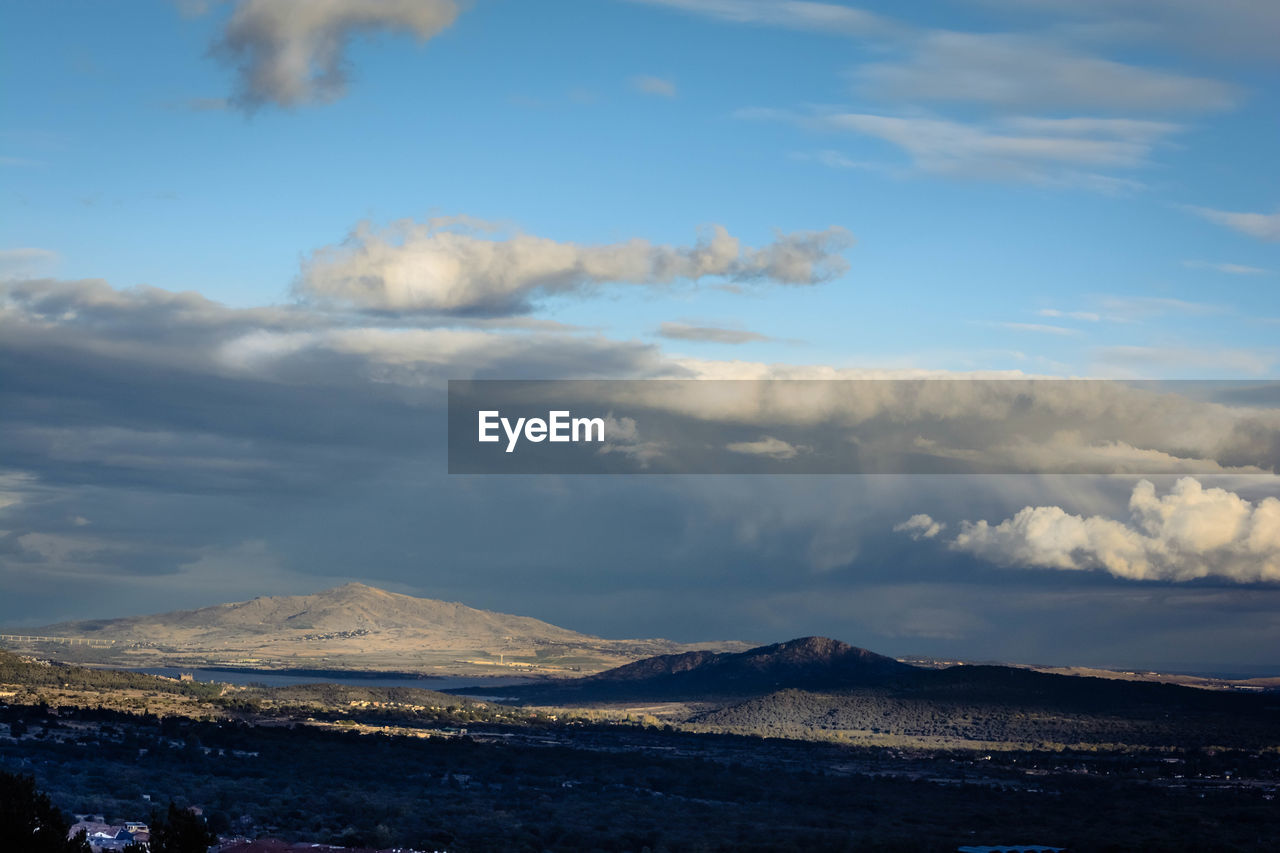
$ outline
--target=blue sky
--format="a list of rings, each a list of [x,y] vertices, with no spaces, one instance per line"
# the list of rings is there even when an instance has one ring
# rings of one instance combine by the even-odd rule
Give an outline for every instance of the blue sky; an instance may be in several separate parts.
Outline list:
[[[634,238],[685,245],[701,226],[717,222],[753,246],[777,232],[843,226],[856,237],[847,272],[819,287],[753,290],[745,296],[675,285],[658,293],[614,289],[593,300],[551,300],[543,314],[620,338],[649,338],[662,321],[744,328],[775,339],[733,347],[684,341],[674,348],[696,356],[827,364],[1010,369],[1056,374],[1265,375],[1276,363],[1276,243],[1210,222],[1187,208],[1274,214],[1277,202],[1275,67],[1264,54],[1184,44],[1198,20],[1171,7],[1169,33],[1122,36],[1073,32],[1127,21],[1123,4],[1110,15],[1021,11],[993,2],[919,4],[900,36],[812,30],[782,3],[522,3],[484,0],[465,6],[454,24],[423,43],[395,27],[349,35],[346,93],[330,102],[222,108],[235,87],[234,69],[209,54],[233,11],[230,5],[131,4],[19,3],[7,7],[6,94],[3,144],[8,248],[52,251],[40,273],[191,290],[239,307],[288,301],[301,256],[341,239],[356,222],[466,214],[560,241],[602,243]],[[1158,75],[1157,91],[1120,98],[1085,79],[1052,91],[996,99],[978,85],[941,97],[867,80],[927,63],[962,65],[965,56],[927,59],[929,34],[1039,40],[1072,62],[1106,61],[1112,73]],[[876,135],[823,126],[823,117],[844,114],[948,123],[948,132],[1055,140],[1024,125],[1031,120],[1087,117],[1161,125],[1147,135],[1083,134],[1085,141],[1120,140],[1114,163],[959,152],[955,143],[933,164]],[[1221,11],[1274,24],[1262,4]],[[1100,320],[1044,316],[1044,310],[1100,316]]]
[[[1273,379],[1280,364],[1280,87],[1276,86],[1280,7],[1269,0],[962,0],[864,5],[776,0],[378,0],[94,3],[17,1],[0,8],[1,339],[10,412],[0,484],[0,576],[15,593],[0,623],[78,617],[60,590],[77,583],[109,614],[314,589],[349,579],[525,613],[600,633],[768,639],[821,631],[892,653],[1038,654],[1064,662],[1275,662],[1277,586],[1265,570],[1239,571],[1241,553],[1266,559],[1275,477],[1249,474],[1197,435],[1185,443],[1226,472],[1211,500],[1169,478],[1155,482],[1168,508],[1213,505],[1262,533],[1208,546],[1133,514],[1134,479],[908,487],[851,478],[812,481],[480,482],[444,476],[439,436],[412,419],[437,408],[444,378],[491,377],[836,376],[865,371],[1013,371],[1046,376]],[[1083,540],[1072,572],[1012,519],[1034,506],[1130,525],[1152,567],[1117,569],[1101,545]],[[943,538],[907,536],[893,527],[921,512],[947,525]],[[476,517],[521,515],[517,533],[488,537]],[[1095,626],[1077,658],[1059,639],[1071,624]],[[981,518],[999,532],[966,545],[955,537]]]

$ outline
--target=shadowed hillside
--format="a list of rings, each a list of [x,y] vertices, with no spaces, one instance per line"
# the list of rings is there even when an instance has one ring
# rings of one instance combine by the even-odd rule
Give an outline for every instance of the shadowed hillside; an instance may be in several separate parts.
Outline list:
[[[809,637],[735,653],[698,652],[654,657],[576,681],[503,688],[503,695],[526,704],[567,706],[672,704],[660,709],[668,721],[702,731],[915,746],[1006,744],[1030,748],[1070,744],[1121,744],[1140,747],[1232,745],[1247,748],[1275,748],[1280,730],[1280,695],[1191,688],[1167,684],[1051,674],[1008,666],[964,665],[938,669],[916,667],[827,638]]]
[[[504,693],[532,702],[542,701],[562,703],[650,700],[703,700],[714,697],[754,695],[784,688],[830,689],[884,683],[917,670],[909,665],[829,638],[808,637],[734,653],[701,651],[653,657],[572,682],[503,689]]]

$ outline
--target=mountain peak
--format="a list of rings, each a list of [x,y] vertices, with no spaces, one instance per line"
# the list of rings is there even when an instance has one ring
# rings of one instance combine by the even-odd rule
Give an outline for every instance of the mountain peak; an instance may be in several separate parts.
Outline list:
[[[250,659],[269,666],[433,671],[466,669],[505,675],[514,661],[546,671],[597,670],[651,655],[686,648],[666,640],[612,640],[579,633],[529,617],[477,609],[458,603],[391,592],[360,582],[351,582],[309,594],[267,596],[197,609],[117,619],[101,619],[47,626],[36,632],[48,636],[92,638],[110,642],[113,651],[129,662],[203,664]]]
[[[509,689],[514,696],[536,696],[552,703],[590,697],[603,701],[642,699],[665,699],[731,695],[752,695],[789,688],[812,689],[841,689],[887,683],[915,670],[913,666],[831,638],[811,636],[759,647],[742,652],[693,652],[648,658],[591,676],[572,684]]]
[[[844,642],[823,636],[810,636],[754,648],[744,653],[748,658],[772,660],[790,665],[815,664],[841,664],[874,665],[891,668],[898,664],[896,660]]]
[[[353,581],[315,593],[317,595],[356,594],[367,594],[390,595],[387,591],[358,581]]]
[[[825,659],[847,655],[851,652],[861,652],[867,654],[875,654],[832,638],[820,636],[809,636],[762,647],[754,651],[768,651],[780,654]]]

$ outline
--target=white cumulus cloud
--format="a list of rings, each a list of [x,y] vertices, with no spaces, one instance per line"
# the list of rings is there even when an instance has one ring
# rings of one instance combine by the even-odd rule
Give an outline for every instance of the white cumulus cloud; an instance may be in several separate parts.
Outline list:
[[[919,513],[892,528],[896,532],[905,533],[917,540],[922,538],[931,539],[940,534],[946,527],[945,523],[937,522],[929,514]]]
[[[794,445],[786,441],[770,436],[765,436],[755,441],[729,443],[725,448],[731,452],[748,455],[761,456],[782,460],[789,460],[808,449],[804,447]]]
[[[1269,496],[1255,503],[1222,488],[1206,488],[1195,478],[1183,477],[1162,497],[1151,482],[1143,479],[1134,488],[1129,503],[1131,517],[1127,522],[1099,516],[1081,517],[1056,506],[1027,506],[1010,518],[993,525],[984,520],[964,523],[950,546],[1000,565],[1072,570],[1104,570],[1116,576],[1138,580],[1184,581],[1213,576],[1240,582],[1280,581],[1280,499]]]
[[[304,264],[296,290],[307,298],[373,310],[503,314],[526,310],[532,299],[558,293],[581,292],[609,283],[655,285],[714,276],[736,281],[756,280],[795,285],[819,283],[843,272],[848,266],[840,253],[854,242],[843,228],[779,234],[773,242],[758,248],[746,247],[722,226],[711,225],[696,243],[686,246],[659,245],[639,238],[600,246],[564,242],[519,232],[500,234],[495,226],[463,218],[441,218],[422,223],[401,220],[382,230],[364,222],[356,227],[342,244],[317,249]]]

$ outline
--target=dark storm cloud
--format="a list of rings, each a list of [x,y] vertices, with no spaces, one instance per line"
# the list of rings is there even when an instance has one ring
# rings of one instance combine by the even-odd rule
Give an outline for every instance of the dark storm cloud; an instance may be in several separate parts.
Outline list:
[[[1208,382],[1189,396],[1186,383],[1012,378],[717,379],[705,376],[690,380],[464,381],[450,383],[450,470],[454,473],[678,473],[682,474],[1057,473],[1092,474],[1221,473],[1230,468],[1242,473],[1280,472],[1280,411],[1210,404],[1203,398],[1224,397],[1229,383]],[[546,416],[553,410],[605,420],[603,441],[522,442],[498,429],[498,414],[509,423]],[[493,412],[488,443],[477,439],[481,412]],[[1246,393],[1258,397],[1257,383],[1247,383]]]
[[[4,459],[17,470],[36,470],[45,482],[127,485],[190,493],[315,490],[409,458],[431,458],[443,449],[442,390],[445,378],[461,374],[542,375],[591,370],[607,373],[653,372],[659,367],[653,348],[638,344],[615,344],[599,338],[538,333],[513,335],[472,330],[341,328],[329,317],[285,309],[229,309],[195,295],[154,290],[115,291],[97,282],[24,282],[9,289],[9,310],[0,321],[0,363],[6,378],[0,391],[5,413]]]
[[[27,281],[7,285],[0,306],[0,578],[15,595],[0,603],[0,625],[187,607],[269,593],[311,591],[355,578],[409,592],[531,615],[601,634],[774,640],[821,631],[890,652],[939,651],[948,643],[1011,657],[1019,648],[1050,650],[1071,625],[1118,619],[1097,636],[1124,639],[1125,587],[1114,578],[1007,570],[892,530],[918,512],[955,526],[967,518],[1006,518],[1025,506],[1050,502],[1082,515],[1121,513],[1133,484],[1129,478],[697,477],[449,477],[444,472],[445,379],[464,377],[700,377],[735,366],[667,359],[654,347],[540,323],[494,324],[324,312],[305,306],[235,310],[193,294],[150,289],[116,290],[100,282]],[[1193,612],[1206,627],[1216,612],[1219,632],[1169,644],[1168,658],[1261,660],[1258,638],[1272,636],[1254,608],[1236,618],[1244,588],[1228,595],[1202,580]],[[676,395],[665,404],[756,427],[777,414],[759,410],[707,412]],[[1170,622],[1153,609],[1126,615],[1135,632]],[[1035,644],[1008,644],[1023,634],[1039,637]]]

